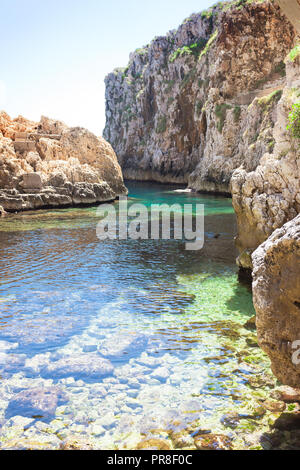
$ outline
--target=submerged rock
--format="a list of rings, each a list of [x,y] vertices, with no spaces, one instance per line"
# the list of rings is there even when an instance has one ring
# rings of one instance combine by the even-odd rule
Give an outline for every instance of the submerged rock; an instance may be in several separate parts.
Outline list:
[[[274,393],[279,400],[281,400],[286,403],[290,403],[299,402],[300,404],[300,389],[293,388],[288,386],[282,386],[273,391],[275,392]]]
[[[98,353],[103,356],[107,358],[116,359],[129,359],[140,354],[146,348],[148,340],[145,335],[129,334],[121,334],[111,336],[105,340],[99,345],[98,349]]]
[[[172,448],[170,441],[169,441],[165,439],[159,439],[154,438],[150,439],[146,439],[142,441],[137,445],[136,449],[139,450],[171,450]]]
[[[286,408],[286,407],[285,403],[281,402],[282,401],[267,399],[269,400],[265,400],[262,405],[267,410],[273,412],[283,412]]]
[[[220,422],[226,427],[228,427],[234,429],[237,427],[241,418],[241,416],[236,412],[231,412],[226,414],[221,418]]]
[[[177,432],[172,432],[170,436],[171,439],[173,443],[174,448],[176,449],[189,448],[194,447],[194,440],[192,436],[185,430]]]
[[[297,413],[282,413],[280,417],[275,421],[274,426],[276,429],[283,430],[300,430],[300,412],[295,412]]]
[[[244,329],[245,328],[249,330],[255,330],[256,328],[256,316],[251,317],[244,325]]]
[[[109,360],[102,358],[97,354],[87,354],[76,354],[64,357],[55,362],[51,363],[47,368],[47,373],[55,376],[66,377],[72,377],[89,379],[90,378],[94,379],[103,377],[109,375],[113,372],[113,366]]]
[[[8,417],[19,415],[31,418],[40,415],[45,418],[48,418],[54,414],[57,407],[58,406],[66,401],[66,397],[61,388],[57,386],[53,386],[49,387],[39,387],[21,391],[10,401],[5,415]]]
[[[88,440],[82,437],[73,437],[67,439],[60,444],[60,450],[93,450],[94,448],[92,443]]]
[[[200,450],[231,450],[232,448],[232,439],[229,437],[225,435],[219,434],[211,434],[207,435],[199,435],[195,437],[194,441],[197,449]]]

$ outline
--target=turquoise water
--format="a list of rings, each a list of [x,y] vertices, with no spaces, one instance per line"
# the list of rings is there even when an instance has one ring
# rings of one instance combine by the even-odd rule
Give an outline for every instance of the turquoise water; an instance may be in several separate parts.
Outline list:
[[[183,240],[113,240],[99,241],[96,236],[97,215],[95,207],[40,211],[10,216],[0,221],[0,427],[0,447],[5,448],[58,448],[65,439],[77,437],[86,439],[99,449],[134,448],[145,438],[164,438],[173,449],[178,446],[172,437],[174,430],[193,429],[200,425],[215,432],[227,432],[220,420],[225,411],[248,407],[256,399],[257,391],[249,386],[249,378],[268,369],[268,362],[259,349],[246,346],[252,333],[242,327],[254,313],[250,290],[237,282],[236,254],[233,241],[236,229],[231,200],[227,198],[175,192],[176,187],[152,184],[128,183],[130,202],[155,203],[205,203],[205,245],[201,251],[186,251]],[[244,435],[253,431],[242,422],[231,436],[235,448],[246,447]],[[193,448],[192,437],[186,447]]]

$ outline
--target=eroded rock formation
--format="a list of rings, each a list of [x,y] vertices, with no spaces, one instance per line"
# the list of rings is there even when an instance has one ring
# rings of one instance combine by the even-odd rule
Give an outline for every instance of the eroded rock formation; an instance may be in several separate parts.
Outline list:
[[[119,195],[126,193],[121,170],[112,147],[103,138],[99,138],[83,128],[68,128],[65,124],[42,117],[40,123],[35,123],[20,117],[13,120],[5,113],[1,111],[0,116],[0,205],[6,211],[14,211],[79,204],[86,204],[113,200]]]
[[[259,343],[262,348],[269,356],[272,362],[272,370],[282,383],[299,388],[300,384],[300,273],[300,214],[296,218],[286,224],[281,228],[276,230],[267,241],[262,244],[253,254],[253,295],[257,316],[256,323]]]
[[[238,229],[237,244],[240,252],[239,263],[241,267],[252,270],[251,254],[257,247],[271,235],[273,231],[295,217],[300,211],[300,142],[299,138],[293,137],[287,127],[289,122],[288,118],[293,104],[300,103],[300,48],[297,56],[289,54],[286,60],[287,77],[284,89],[276,107],[273,111],[274,126],[271,131],[274,144],[272,152],[268,151],[264,153],[256,169],[250,173],[244,166],[234,172],[231,182],[234,209],[237,215]],[[260,100],[256,99],[252,105],[262,107],[265,117],[269,111],[269,97]],[[259,133],[257,141],[259,142],[263,137]]]
[[[277,5],[273,1],[251,2],[242,0],[237,2],[223,2],[205,12],[193,15],[185,20],[178,30],[169,32],[166,36],[156,38],[147,46],[132,53],[127,69],[117,69],[106,78],[106,115],[107,119],[104,136],[114,146],[126,178],[186,183],[193,189],[204,191],[230,192],[230,180],[234,170],[242,166],[246,172],[254,171],[265,153],[273,153],[275,142],[273,131],[277,118],[277,109],[286,80],[285,57],[295,43],[295,30]]]

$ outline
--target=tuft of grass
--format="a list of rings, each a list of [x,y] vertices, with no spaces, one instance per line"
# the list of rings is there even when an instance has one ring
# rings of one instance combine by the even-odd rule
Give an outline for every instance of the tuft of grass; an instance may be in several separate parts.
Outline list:
[[[184,55],[192,55],[197,58],[200,54],[203,49],[206,45],[208,41],[204,38],[200,38],[198,41],[192,44],[188,45],[182,47],[177,49],[174,53],[170,55],[169,62],[172,63],[179,57],[181,57]]]
[[[241,112],[241,107],[239,106],[235,106],[234,110],[233,111],[234,116],[234,120],[236,123],[240,120]]]
[[[292,136],[297,139],[300,139],[300,102],[298,102],[293,105],[288,117],[289,123],[286,129],[290,131]]]
[[[291,60],[289,61],[294,62],[296,59],[300,54],[300,44],[297,44],[290,52],[288,55],[288,60]]]
[[[282,96],[283,92],[283,90],[282,89],[273,92],[268,95],[263,97],[258,100],[259,105],[266,109],[270,107],[270,105],[275,104],[273,103],[278,103]]]
[[[159,134],[164,133],[166,131],[167,125],[167,121],[166,116],[160,116],[158,119],[156,130],[156,133]]]
[[[226,103],[224,103],[216,105],[215,112],[215,114],[218,119],[217,128],[220,133],[222,133],[226,117],[227,111],[227,110],[232,108],[232,106]]]
[[[207,42],[207,43],[205,47],[202,51],[199,56],[199,59],[201,59],[209,50],[211,46],[216,39],[218,35],[218,29],[216,29],[214,33],[211,36]]]
[[[148,49],[145,47],[143,48],[139,48],[135,50],[135,54],[136,52],[137,54],[142,56],[147,54],[148,53]]]
[[[282,61],[274,67],[273,72],[278,73],[283,77],[286,76],[286,66],[284,62]]]
[[[200,116],[200,115],[202,111],[203,106],[203,102],[202,101],[198,101],[196,104],[196,115],[199,116]]]

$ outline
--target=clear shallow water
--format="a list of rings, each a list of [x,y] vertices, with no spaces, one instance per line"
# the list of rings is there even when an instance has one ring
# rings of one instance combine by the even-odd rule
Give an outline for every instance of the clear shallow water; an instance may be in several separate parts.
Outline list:
[[[99,241],[96,236],[96,208],[78,208],[27,213],[9,217],[0,221],[0,415],[0,447],[5,448],[58,448],[62,440],[72,437],[86,438],[98,448],[134,448],[143,439],[153,437],[166,438],[173,448],[177,447],[171,432],[202,427],[223,434],[226,430],[220,420],[225,412],[239,408],[249,410],[259,394],[248,380],[268,370],[268,362],[259,349],[247,346],[253,334],[243,328],[244,323],[254,314],[250,291],[237,282],[234,245],[235,219],[230,199],[174,192],[171,186],[129,183],[131,202],[156,203],[205,203],[205,245],[202,251],[186,251],[183,241]],[[242,420],[231,436],[236,449],[249,446],[250,425]]]

